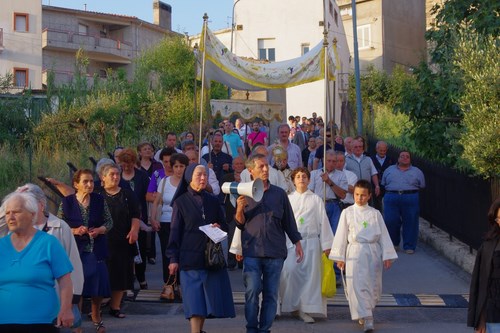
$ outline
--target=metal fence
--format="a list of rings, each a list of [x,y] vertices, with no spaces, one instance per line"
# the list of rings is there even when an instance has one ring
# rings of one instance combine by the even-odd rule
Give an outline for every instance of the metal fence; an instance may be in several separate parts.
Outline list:
[[[450,235],[450,239],[455,238],[465,243],[471,248],[477,249],[480,245],[483,237],[488,228],[487,213],[491,204],[500,194],[500,182],[498,178],[486,180],[480,177],[474,177],[467,174],[428,160],[412,155],[412,164],[421,169],[425,177],[426,187],[422,192],[420,197],[421,205],[421,216],[432,224],[446,232]],[[388,155],[396,162],[401,150],[389,145]],[[369,140],[370,153],[375,154],[374,148],[376,140]]]

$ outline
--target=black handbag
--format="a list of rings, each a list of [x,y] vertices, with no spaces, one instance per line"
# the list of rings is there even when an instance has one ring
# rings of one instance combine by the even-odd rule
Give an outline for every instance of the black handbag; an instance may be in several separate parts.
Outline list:
[[[217,270],[222,269],[226,267],[226,263],[221,242],[217,243],[214,242],[209,238],[206,245],[205,254],[205,265],[206,269],[211,270]]]

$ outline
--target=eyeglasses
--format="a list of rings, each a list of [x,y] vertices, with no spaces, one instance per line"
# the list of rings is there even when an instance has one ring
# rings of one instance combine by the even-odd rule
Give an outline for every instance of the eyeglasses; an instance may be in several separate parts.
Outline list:
[[[500,217],[499,219],[498,217],[493,220],[497,223],[499,223],[500,221]]]

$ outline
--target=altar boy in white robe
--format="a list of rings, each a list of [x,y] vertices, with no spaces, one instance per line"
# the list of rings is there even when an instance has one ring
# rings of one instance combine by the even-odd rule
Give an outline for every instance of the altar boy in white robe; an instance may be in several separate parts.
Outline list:
[[[379,211],[369,206],[368,203],[371,197],[371,183],[365,180],[359,180],[354,187],[354,196],[355,204],[343,210],[340,217],[338,228],[333,241],[329,258],[337,262],[338,268],[345,272],[346,285],[345,290],[349,305],[352,320],[358,320],[363,327],[365,332],[370,332],[374,330],[373,315],[373,310],[380,298],[382,291],[382,267],[388,269],[397,256],[382,216]]]
[[[321,256],[323,251],[328,256],[333,239],[333,235],[322,199],[308,188],[310,180],[310,171],[306,168],[300,167],[291,172],[291,179],[295,186],[295,190],[288,197],[292,207],[298,230],[303,238],[301,242],[304,253],[304,260],[301,264],[296,263],[294,245],[287,239],[288,255],[284,263],[280,279],[280,286],[281,312],[288,312],[307,323],[315,323],[313,316],[326,318],[327,312],[326,299],[321,294]]]

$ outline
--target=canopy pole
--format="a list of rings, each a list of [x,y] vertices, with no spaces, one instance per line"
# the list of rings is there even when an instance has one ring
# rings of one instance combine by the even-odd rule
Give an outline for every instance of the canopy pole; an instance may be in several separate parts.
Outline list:
[[[201,161],[202,134],[203,111],[204,107],[204,99],[205,79],[205,75],[206,53],[206,40],[207,30],[208,16],[206,12],[203,17],[204,22],[203,23],[203,34],[201,46],[203,50],[202,57],[201,85],[201,93],[200,100],[201,98],[200,107],[199,132],[199,144],[198,163],[202,162]]]
[[[329,101],[328,97],[329,95],[328,72],[328,32],[326,28],[327,24],[328,23],[324,22],[324,29],[323,33],[324,37],[323,43],[324,61],[324,78],[325,100],[325,119],[324,123],[325,125],[323,135],[323,172],[326,173],[326,162],[325,164],[326,158],[326,130],[328,125],[329,105]],[[323,182],[323,200],[326,205],[326,182]]]

